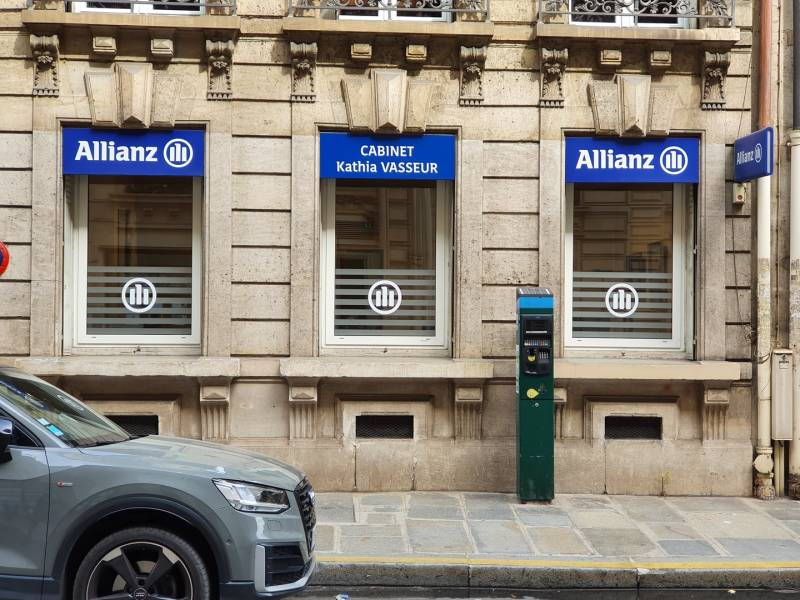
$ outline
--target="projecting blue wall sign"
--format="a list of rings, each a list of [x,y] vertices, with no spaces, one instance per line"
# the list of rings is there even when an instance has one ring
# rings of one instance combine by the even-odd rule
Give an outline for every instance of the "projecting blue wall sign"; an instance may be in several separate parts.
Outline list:
[[[565,178],[567,183],[697,183],[699,179],[699,139],[670,137],[657,139],[633,139],[582,137],[566,137]]]
[[[415,136],[382,136],[352,135],[345,133],[320,133],[320,177],[342,179],[392,179],[415,180],[455,180],[455,136],[435,134]]]
[[[100,130],[84,128],[63,128],[63,174],[68,175],[116,175],[171,176],[204,176],[204,132],[200,130],[143,131]]]
[[[738,182],[744,182],[758,178],[773,175],[773,145],[774,133],[772,127],[768,127],[738,139],[734,143],[734,179]]]

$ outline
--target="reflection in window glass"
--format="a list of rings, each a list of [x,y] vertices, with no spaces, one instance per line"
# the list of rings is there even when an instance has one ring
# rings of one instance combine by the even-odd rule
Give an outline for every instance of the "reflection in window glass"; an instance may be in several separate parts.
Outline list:
[[[334,335],[422,336],[435,334],[436,304],[436,221],[435,186],[419,182],[409,185],[368,185],[339,181],[336,186],[335,211],[335,288]]]
[[[673,248],[673,191],[670,185],[639,186],[627,190],[595,185],[575,186],[574,195],[573,230],[573,258],[572,335],[576,338],[617,338],[668,339],[672,338]]]
[[[191,335],[192,318],[193,181],[188,177],[90,177],[88,194],[86,334],[142,335],[149,334]]]

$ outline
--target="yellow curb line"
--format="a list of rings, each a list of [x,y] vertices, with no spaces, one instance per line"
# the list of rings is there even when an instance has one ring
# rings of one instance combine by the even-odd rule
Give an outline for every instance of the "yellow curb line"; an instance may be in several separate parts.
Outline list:
[[[767,570],[787,568],[800,569],[800,562],[743,562],[739,561],[723,562],[634,562],[572,561],[515,559],[500,559],[457,557],[440,558],[436,557],[364,556],[351,556],[317,555],[317,562],[335,564],[385,564],[441,566],[452,565],[509,567],[599,569],[612,570],[621,569],[682,570]]]

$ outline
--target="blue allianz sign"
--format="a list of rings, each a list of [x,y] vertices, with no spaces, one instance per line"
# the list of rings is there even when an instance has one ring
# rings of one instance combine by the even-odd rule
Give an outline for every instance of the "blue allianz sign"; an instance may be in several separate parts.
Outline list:
[[[758,178],[773,175],[773,145],[774,133],[772,127],[768,127],[738,139],[734,142],[734,179],[738,182],[744,182]]]
[[[455,136],[435,134],[415,136],[384,136],[352,135],[345,133],[320,133],[320,177],[342,179],[392,179],[415,180],[455,180]]]
[[[657,139],[633,139],[582,137],[566,137],[565,177],[566,183],[697,183],[699,179],[699,139],[670,137]]]
[[[63,173],[69,175],[110,175],[199,176],[204,175],[204,132],[200,130],[144,131],[101,130],[85,128],[64,128],[63,133]]]

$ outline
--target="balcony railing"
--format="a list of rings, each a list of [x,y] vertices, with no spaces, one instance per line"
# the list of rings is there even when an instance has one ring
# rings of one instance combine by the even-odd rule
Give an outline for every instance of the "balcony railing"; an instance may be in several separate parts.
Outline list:
[[[113,12],[145,14],[196,15],[236,15],[236,0],[65,0],[65,8],[66,12]],[[33,9],[42,8],[48,8],[47,4],[51,4],[46,0],[28,0],[28,7]]]
[[[301,16],[307,11],[329,11],[338,16],[367,17],[378,17],[389,14],[393,18],[417,18],[438,19],[451,15],[464,15],[489,20],[490,16],[490,0],[289,0],[289,16]]]
[[[735,0],[539,0],[539,20],[546,23],[566,22],[575,24],[598,25],[609,25],[684,26],[691,22],[698,22],[706,26],[729,27],[734,26]]]

